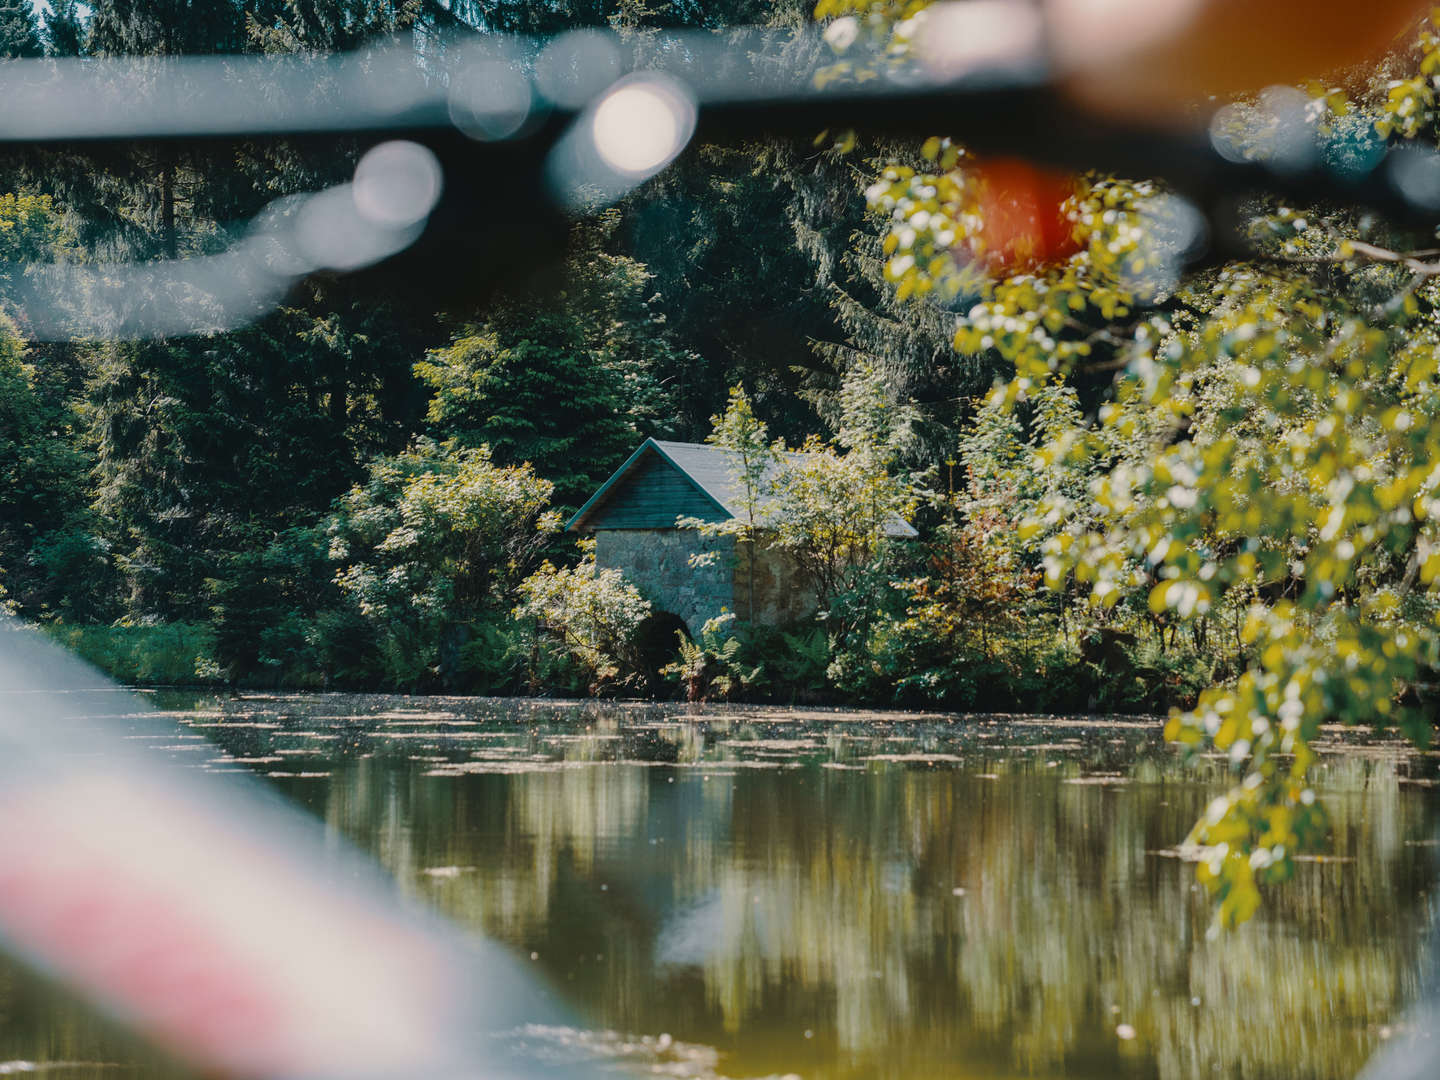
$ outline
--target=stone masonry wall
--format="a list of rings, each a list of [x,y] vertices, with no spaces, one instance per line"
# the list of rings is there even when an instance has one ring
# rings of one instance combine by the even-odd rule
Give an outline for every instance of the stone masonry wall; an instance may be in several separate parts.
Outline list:
[[[813,614],[816,609],[813,594],[804,576],[786,553],[762,542],[753,561],[747,557],[751,545],[740,544],[734,579],[734,608],[739,618],[762,625],[783,626],[795,623]],[[753,580],[754,611],[751,610],[751,581]]]
[[[813,596],[787,555],[762,544],[753,562],[747,555],[749,547],[726,537],[706,538],[696,530],[680,529],[647,530],[601,530],[596,531],[596,563],[599,568],[618,568],[658,610],[672,612],[684,621],[692,634],[697,634],[707,620],[728,610],[745,620],[768,625],[787,625],[811,615],[815,609]],[[688,561],[692,554],[714,551],[718,555],[710,565],[693,568]],[[754,610],[750,611],[752,573]]]
[[[727,610],[734,611],[734,568],[733,541],[726,537],[708,538],[691,529],[635,530],[601,530],[595,531],[597,568],[618,568],[652,604],[656,611],[668,611],[682,618],[692,634],[697,634],[705,622]],[[717,551],[717,558],[709,566],[691,567],[688,559],[693,553]]]

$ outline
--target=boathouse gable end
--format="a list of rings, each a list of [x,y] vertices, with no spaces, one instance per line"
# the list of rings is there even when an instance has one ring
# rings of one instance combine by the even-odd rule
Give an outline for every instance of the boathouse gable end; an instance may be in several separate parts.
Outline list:
[[[578,531],[675,529],[677,520],[683,517],[711,521],[724,521],[733,515],[664,452],[654,440],[648,440],[596,493],[567,525],[567,531]]]

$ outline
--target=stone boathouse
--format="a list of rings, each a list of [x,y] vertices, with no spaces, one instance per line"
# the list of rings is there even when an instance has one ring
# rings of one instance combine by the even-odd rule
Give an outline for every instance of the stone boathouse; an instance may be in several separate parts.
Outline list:
[[[741,619],[766,625],[786,625],[814,613],[814,594],[786,553],[760,542],[752,559],[747,545],[727,536],[707,537],[695,528],[676,528],[679,517],[718,523],[744,514],[744,498],[732,452],[711,445],[647,439],[566,524],[567,532],[595,534],[597,567],[620,569],[652,604],[656,612],[675,616],[695,635],[709,618],[731,610]],[[891,534],[914,537],[914,529],[897,518]],[[714,552],[716,557],[706,565],[692,566],[691,555]]]

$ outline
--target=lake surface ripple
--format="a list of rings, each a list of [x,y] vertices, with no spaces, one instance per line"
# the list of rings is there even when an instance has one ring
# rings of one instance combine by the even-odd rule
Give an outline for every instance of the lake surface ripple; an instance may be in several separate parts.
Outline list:
[[[1159,720],[941,716],[786,708],[669,706],[336,694],[216,695],[157,693],[147,696],[198,738],[153,747],[195,769],[254,771],[382,862],[408,894],[517,950],[575,1011],[577,1025],[520,1031],[516,1037],[632,1074],[705,1077],[907,1078],[956,1077],[1352,1077],[1417,994],[1432,916],[1440,759],[1355,732],[1328,734],[1316,778],[1332,817],[1333,841],[1242,930],[1207,941],[1211,906],[1175,847],[1229,777],[1223,759],[1184,763],[1160,741]],[[46,1071],[77,1079],[174,1073],[67,998],[7,965],[0,977],[0,1071]]]

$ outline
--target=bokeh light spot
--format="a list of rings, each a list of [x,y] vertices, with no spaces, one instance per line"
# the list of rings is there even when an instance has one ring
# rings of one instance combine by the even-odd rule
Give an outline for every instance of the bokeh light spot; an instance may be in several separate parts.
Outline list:
[[[418,223],[425,219],[437,203],[442,189],[442,170],[434,154],[424,146],[410,141],[397,140],[380,144],[365,154],[356,167],[352,190],[355,206],[362,217],[375,224],[389,228],[404,228]]]
[[[656,77],[641,77],[619,86],[600,102],[592,117],[592,131],[596,150],[604,163],[619,172],[633,176],[652,173],[667,163],[683,149],[693,131],[696,116],[693,101],[676,83]]]

